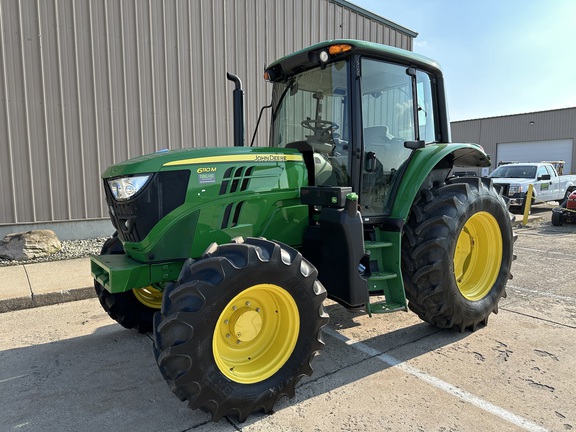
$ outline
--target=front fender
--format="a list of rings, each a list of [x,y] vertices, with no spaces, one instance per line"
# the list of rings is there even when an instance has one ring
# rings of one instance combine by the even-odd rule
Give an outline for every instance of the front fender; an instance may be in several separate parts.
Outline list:
[[[416,150],[410,159],[402,177],[390,215],[392,218],[402,218],[406,223],[412,203],[425,180],[434,168],[438,166],[442,161],[446,161],[451,167],[487,167],[491,165],[489,156],[478,146],[474,144],[431,144],[422,149]]]

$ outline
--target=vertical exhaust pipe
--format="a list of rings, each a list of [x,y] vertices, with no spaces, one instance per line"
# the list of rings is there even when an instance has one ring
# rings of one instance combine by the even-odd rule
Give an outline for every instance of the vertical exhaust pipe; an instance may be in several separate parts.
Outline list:
[[[233,133],[234,137],[234,146],[244,146],[244,104],[243,100],[244,94],[241,81],[238,76],[227,72],[227,79],[235,83],[235,88],[233,91],[233,125],[234,129]]]

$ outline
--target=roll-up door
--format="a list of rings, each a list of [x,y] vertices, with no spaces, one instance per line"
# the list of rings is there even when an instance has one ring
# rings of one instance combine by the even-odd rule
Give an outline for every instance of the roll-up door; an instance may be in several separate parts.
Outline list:
[[[565,160],[564,174],[568,174],[572,165],[573,139],[564,139],[562,140],[552,140],[506,143],[498,143],[497,148],[497,156],[495,166],[501,161],[514,162],[530,162],[553,161]]]

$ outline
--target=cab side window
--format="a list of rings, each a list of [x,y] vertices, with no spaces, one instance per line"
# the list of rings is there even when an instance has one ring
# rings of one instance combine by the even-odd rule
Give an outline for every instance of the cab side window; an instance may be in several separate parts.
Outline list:
[[[540,166],[538,169],[537,174],[537,178],[541,178],[544,175],[549,174],[546,168],[546,166]]]
[[[545,167],[547,171],[548,174],[550,174],[551,178],[552,179],[556,177],[557,176],[556,173],[552,167],[546,165]]]

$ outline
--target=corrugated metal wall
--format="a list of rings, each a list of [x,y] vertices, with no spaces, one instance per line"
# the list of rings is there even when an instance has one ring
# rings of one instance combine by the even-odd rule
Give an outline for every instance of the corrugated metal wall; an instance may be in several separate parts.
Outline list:
[[[344,1],[330,0],[173,0],[0,0],[0,183],[0,226],[41,222],[78,221],[107,218],[99,176],[108,165],[158,149],[232,145],[231,84],[224,78],[227,71],[235,73],[243,80],[246,97],[246,129],[250,138],[261,106],[267,103],[270,89],[262,79],[264,65],[290,52],[323,40],[342,37],[371,40],[411,50],[415,33],[367,13]],[[267,125],[260,130],[258,141],[262,146],[267,141]]]
[[[571,139],[576,143],[576,108],[563,109],[537,112],[453,122],[451,124],[452,142],[472,142],[480,144],[492,157],[493,165],[491,169],[495,168],[496,161],[497,145],[501,143]],[[572,167],[567,167],[571,173],[576,172],[576,144],[573,148],[572,161]]]

